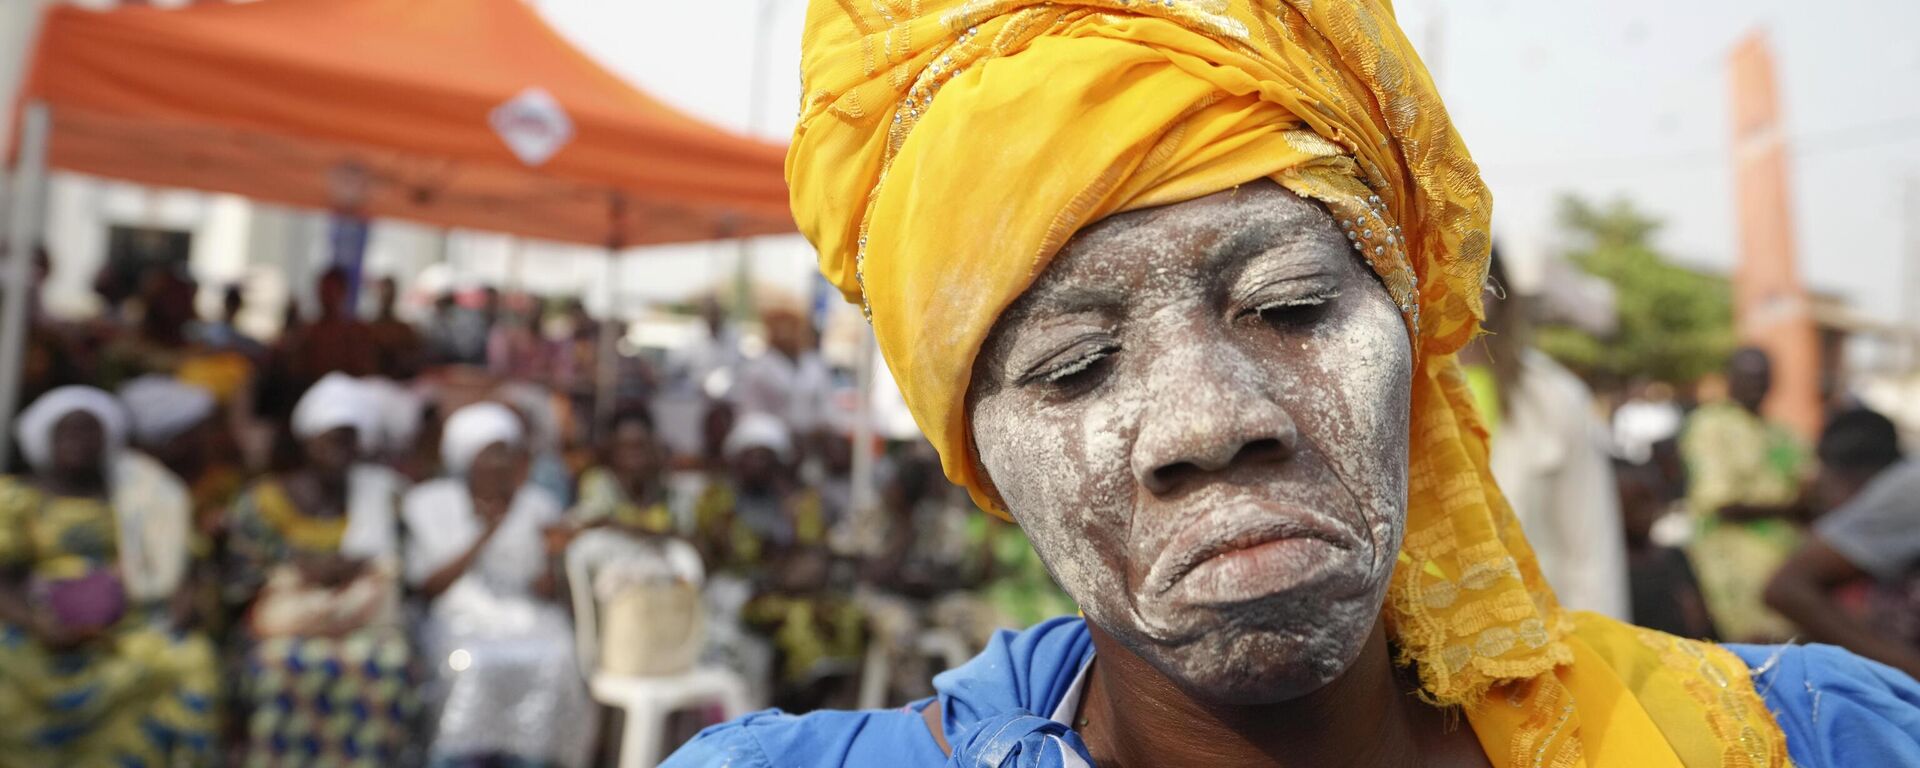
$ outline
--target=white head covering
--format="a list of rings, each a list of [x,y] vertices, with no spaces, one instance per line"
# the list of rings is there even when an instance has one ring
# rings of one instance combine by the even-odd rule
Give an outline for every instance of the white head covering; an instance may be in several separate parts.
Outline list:
[[[146,375],[124,384],[118,392],[130,420],[132,437],[136,443],[146,445],[161,444],[186,432],[214,415],[217,403],[213,394],[203,387],[162,375]]]
[[[480,402],[461,408],[450,416],[444,425],[441,445],[442,459],[448,472],[454,475],[464,475],[480,452],[494,443],[505,443],[518,446],[524,441],[525,431],[519,417],[507,406],[493,402]]]
[[[297,403],[291,418],[291,432],[300,439],[309,439],[345,426],[356,430],[361,450],[367,450],[378,444],[376,399],[364,384],[350,376],[336,372],[328,374],[310,387]]]
[[[87,411],[101,423],[105,436],[103,465],[124,446],[127,432],[127,418],[121,402],[112,395],[97,388],[85,386],[66,386],[49,391],[36,400],[18,416],[14,431],[24,458],[35,470],[45,470],[52,457],[52,435],[55,424],[74,411]]]
[[[731,460],[747,450],[754,448],[765,448],[771,450],[783,461],[791,461],[794,448],[790,430],[780,418],[764,412],[750,411],[741,416],[730,431],[723,445],[724,455]]]

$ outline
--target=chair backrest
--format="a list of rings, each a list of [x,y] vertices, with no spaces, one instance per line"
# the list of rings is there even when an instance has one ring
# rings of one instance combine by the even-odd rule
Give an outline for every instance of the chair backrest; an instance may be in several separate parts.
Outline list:
[[[649,542],[637,540],[624,534],[606,530],[593,530],[581,534],[568,548],[565,555],[565,567],[573,602],[576,651],[583,676],[589,678],[603,667],[600,645],[603,630],[600,618],[601,598],[596,581],[603,569],[614,564],[642,559],[656,562],[686,582],[697,593],[705,578],[697,554],[689,557],[677,550],[693,551],[689,546],[677,541]]]

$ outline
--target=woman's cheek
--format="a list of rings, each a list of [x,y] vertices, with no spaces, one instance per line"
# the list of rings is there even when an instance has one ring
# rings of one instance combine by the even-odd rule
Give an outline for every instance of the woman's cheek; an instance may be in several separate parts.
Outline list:
[[[1315,335],[1315,378],[1321,391],[1314,397],[1322,411],[1313,415],[1328,462],[1345,487],[1350,490],[1377,549],[1376,556],[1390,563],[1398,537],[1404,498],[1411,354],[1403,326],[1393,311],[1369,303],[1336,326]]]
[[[983,456],[1005,501],[1062,588],[1093,615],[1107,613],[1099,608],[1103,601],[1123,600],[1123,564],[1116,556],[1126,550],[1119,538],[1126,529],[1127,490],[1131,480],[1119,418],[1110,407],[1092,405],[1082,408],[1023,408],[1023,418],[993,420],[995,445],[1001,448],[991,460]]]

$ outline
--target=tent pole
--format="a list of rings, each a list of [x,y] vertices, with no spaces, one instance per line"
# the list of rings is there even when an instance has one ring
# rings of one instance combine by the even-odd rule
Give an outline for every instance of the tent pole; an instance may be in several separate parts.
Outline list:
[[[4,293],[0,306],[5,315],[0,320],[0,467],[6,466],[11,457],[13,420],[19,401],[23,373],[22,369],[29,317],[28,308],[33,252],[40,239],[43,223],[50,123],[50,109],[43,101],[26,104],[21,117],[21,139],[17,164],[12,175],[14,187],[9,207]]]
[[[617,406],[618,388],[618,327],[620,323],[617,304],[619,295],[616,286],[620,254],[618,247],[607,248],[603,291],[604,305],[597,342],[594,408],[594,423],[588,432],[597,439],[607,436],[603,431],[609,428]]]
[[[597,440],[606,436],[618,405],[618,347],[616,333],[620,325],[617,305],[619,297],[618,282],[620,257],[625,241],[624,234],[626,201],[624,195],[615,192],[609,199],[605,270],[602,289],[604,299],[602,316],[598,330],[593,406],[595,422],[587,432]]]

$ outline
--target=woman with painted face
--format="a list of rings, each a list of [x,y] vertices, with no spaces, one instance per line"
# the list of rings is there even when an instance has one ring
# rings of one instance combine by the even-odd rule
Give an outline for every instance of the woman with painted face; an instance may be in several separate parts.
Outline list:
[[[889,712],[754,715],[706,733],[668,765],[1247,766],[1703,766],[1916,764],[1920,759],[1920,687],[1904,676],[1831,648],[1720,648],[1560,609],[1488,468],[1486,439],[1454,355],[1479,331],[1491,199],[1425,71],[1383,0],[1227,3],[1210,0],[929,1],[812,4],[803,47],[804,106],[787,165],[797,222],[819,249],[824,274],[868,312],[888,367],[951,477],[987,509],[1012,517],[1084,614],[998,637],[976,661],[935,678],[938,696]]]
[[[571,621],[558,603],[557,571],[550,559],[545,533],[563,522],[561,503],[529,480],[529,456],[523,421],[514,411],[496,402],[482,402],[456,410],[444,424],[440,453],[449,476],[416,487],[403,499],[406,580],[430,603],[420,641],[433,678],[426,694],[433,711],[429,765],[442,766],[502,763],[537,766],[580,766],[587,762],[595,716],[576,663]]]
[[[229,513],[227,588],[230,604],[245,609],[242,690],[249,763],[282,766],[326,765],[361,758],[389,764],[401,760],[415,709],[410,646],[399,608],[399,559],[396,508],[405,483],[396,472],[361,460],[377,428],[377,395],[364,383],[337,372],[321,379],[302,396],[292,412],[291,433],[299,442],[298,466],[257,480],[235,502]]]
[[[191,506],[185,486],[155,460],[126,450],[127,417],[119,400],[97,388],[73,386],[50,390],[19,415],[15,433],[32,475],[0,478],[0,764],[27,766],[129,765],[140,766],[207,765],[214,760],[215,657],[210,642],[181,624],[170,606],[180,595],[187,570]]]

